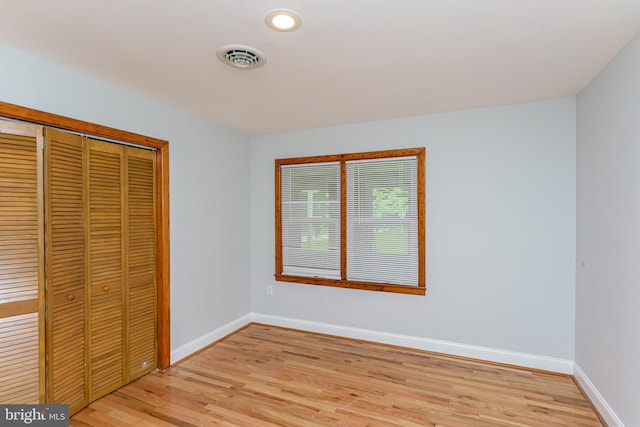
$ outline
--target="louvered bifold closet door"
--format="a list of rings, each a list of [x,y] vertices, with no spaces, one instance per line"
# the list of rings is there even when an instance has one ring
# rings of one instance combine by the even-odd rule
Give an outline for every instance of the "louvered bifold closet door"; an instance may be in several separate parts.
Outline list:
[[[88,185],[89,201],[89,280],[89,360],[90,402],[124,385],[126,372],[124,352],[124,262],[124,201],[123,168],[124,146],[105,142],[88,139],[89,154],[89,181]]]
[[[155,269],[156,255],[155,232],[155,152],[133,147],[126,147],[127,228],[127,313],[129,372],[128,380],[132,380],[156,368],[157,364],[156,335],[156,290]]]
[[[85,380],[86,335],[85,268],[85,171],[83,156],[84,137],[46,128],[46,184],[45,188],[46,214],[46,287],[47,309],[46,313],[47,339],[47,403],[69,404],[72,414],[86,405]]]
[[[0,404],[19,404],[44,402],[44,329],[40,320],[44,309],[42,280],[44,276],[43,253],[42,172],[42,128],[37,126],[0,121]]]

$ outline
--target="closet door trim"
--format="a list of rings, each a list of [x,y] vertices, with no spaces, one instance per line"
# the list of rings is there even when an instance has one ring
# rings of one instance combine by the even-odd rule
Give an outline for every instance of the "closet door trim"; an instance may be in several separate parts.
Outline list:
[[[157,264],[156,268],[157,286],[157,320],[158,368],[162,370],[170,368],[170,301],[169,297],[170,285],[169,279],[170,267],[169,212],[169,145],[167,141],[70,118],[7,103],[0,101],[0,116],[85,134],[99,138],[104,138],[156,149],[155,165],[156,173],[156,220]]]

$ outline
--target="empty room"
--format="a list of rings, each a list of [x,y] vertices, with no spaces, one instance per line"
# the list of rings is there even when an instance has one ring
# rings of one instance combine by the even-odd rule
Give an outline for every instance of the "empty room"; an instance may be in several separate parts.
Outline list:
[[[636,0],[326,0],[322,1],[140,0],[0,0],[0,378],[0,425],[38,425],[40,416],[75,426],[327,426],[640,426],[640,309],[640,262],[640,3]]]

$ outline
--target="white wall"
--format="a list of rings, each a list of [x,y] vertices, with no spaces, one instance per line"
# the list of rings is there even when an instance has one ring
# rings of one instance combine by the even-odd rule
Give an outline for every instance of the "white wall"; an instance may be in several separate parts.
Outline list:
[[[575,239],[575,98],[544,102],[274,134],[251,137],[251,267],[252,311],[263,314],[468,344],[572,360],[574,356]],[[418,296],[274,282],[274,158],[366,151],[418,146],[427,147],[427,296]],[[267,296],[265,290],[270,283],[275,289],[274,296]]]
[[[44,61],[0,44],[0,100],[7,102],[167,140],[170,148],[171,300],[171,348],[176,348],[248,313],[250,308],[248,263],[249,257],[249,167],[249,138],[134,94]]]
[[[640,34],[636,36],[577,98],[577,280],[576,361],[624,424],[628,426],[640,426],[640,388],[637,383],[640,376],[640,112]]]

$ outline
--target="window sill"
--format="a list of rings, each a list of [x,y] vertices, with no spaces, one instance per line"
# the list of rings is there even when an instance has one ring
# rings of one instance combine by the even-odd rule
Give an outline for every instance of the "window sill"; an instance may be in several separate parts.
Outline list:
[[[306,284],[346,288],[386,292],[399,293],[417,295],[426,295],[426,287],[422,286],[416,286],[392,284],[368,282],[363,282],[344,280],[337,280],[313,277],[295,276],[290,275],[274,274],[276,281],[302,284]]]

